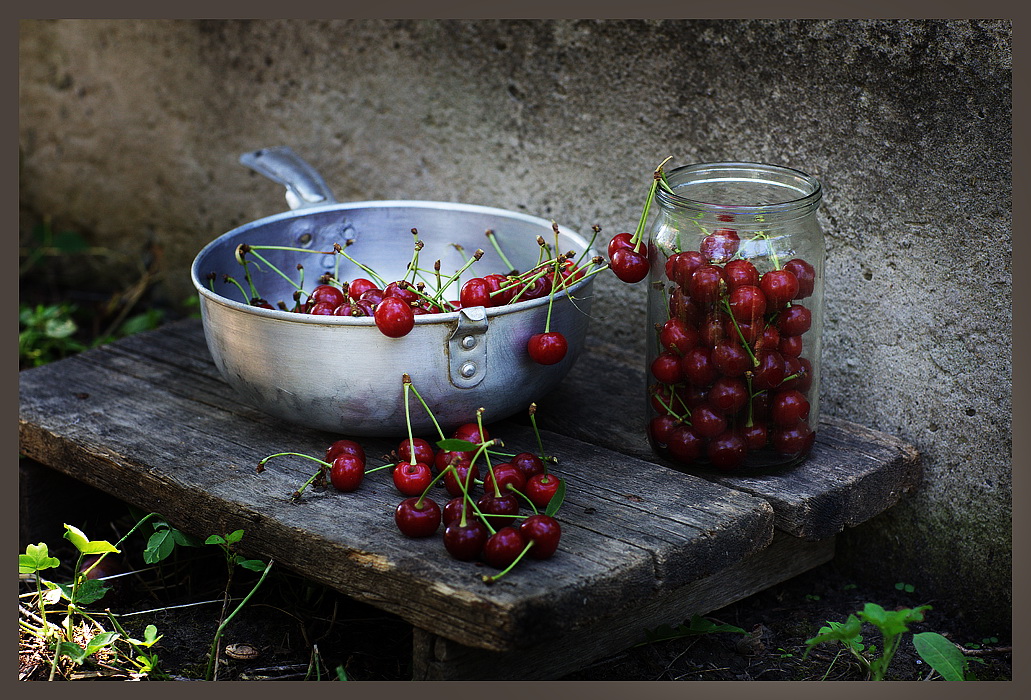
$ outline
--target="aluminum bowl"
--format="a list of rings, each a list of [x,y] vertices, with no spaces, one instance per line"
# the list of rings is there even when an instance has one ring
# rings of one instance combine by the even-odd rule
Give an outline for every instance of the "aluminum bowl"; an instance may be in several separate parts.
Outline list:
[[[338,277],[344,281],[366,275],[347,259],[319,253],[351,240],[346,253],[390,281],[403,278],[413,250],[413,227],[425,245],[419,255],[423,266],[440,259],[442,276],[454,271],[477,249],[485,251],[480,261],[460,279],[509,270],[484,233],[490,228],[509,262],[518,270],[530,269],[538,262],[538,235],[553,243],[555,235],[550,221],[516,212],[471,204],[408,200],[337,203],[319,176],[286,147],[244,154],[240,161],[287,186],[287,200],[293,210],[250,222],[222,235],[200,250],[190,272],[198,294],[206,342],[219,372],[247,404],[287,422],[352,436],[407,436],[409,418],[414,435],[436,436],[435,419],[446,433],[465,422],[475,422],[479,407],[487,423],[521,412],[556,387],[582,352],[591,308],[594,276],[588,276],[554,297],[550,329],[564,333],[569,345],[567,356],[556,365],[535,364],[525,351],[529,337],[544,330],[549,304],[548,297],[492,308],[474,307],[441,314],[417,316],[411,333],[395,340],[380,333],[372,318],[319,316],[259,308],[246,303],[236,286],[222,282],[222,275],[243,276],[235,255],[239,244],[301,247],[313,252],[263,251],[262,256],[281,269],[296,274],[296,262],[305,266],[305,289],[310,291],[319,276],[339,263]],[[263,265],[251,274],[263,298],[292,302],[293,286]],[[559,225],[559,248],[588,260],[597,254],[577,232]],[[410,393],[407,419],[402,375],[408,374],[433,416]],[[458,298],[457,282],[446,297]]]

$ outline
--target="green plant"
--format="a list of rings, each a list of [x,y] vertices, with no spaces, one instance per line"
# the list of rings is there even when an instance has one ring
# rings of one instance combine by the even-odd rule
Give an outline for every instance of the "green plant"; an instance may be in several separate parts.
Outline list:
[[[721,632],[729,632],[745,635],[746,631],[742,628],[727,624],[713,622],[695,613],[686,624],[680,624],[675,627],[665,624],[651,630],[645,630],[645,640],[636,645],[638,646],[696,636]]]
[[[74,337],[79,327],[73,317],[76,307],[70,304],[63,303],[55,305],[19,305],[19,361],[22,366],[40,366],[77,352],[84,351],[88,347]]]
[[[116,545],[104,540],[90,540],[79,528],[65,524],[65,536],[78,551],[72,582],[60,583],[45,578],[41,573],[60,566],[60,560],[50,555],[49,548],[45,543],[27,546],[25,553],[19,555],[19,573],[35,582],[35,614],[20,617],[19,624],[22,631],[41,641],[51,651],[49,680],[55,680],[62,659],[66,659],[74,666],[82,665],[102,654],[109,658],[108,663],[126,668],[132,677],[165,677],[159,667],[158,656],[150,650],[160,638],[153,624],[147,627],[141,640],[127,634],[115,616],[108,611],[106,617],[113,629],[106,629],[88,606],[102,599],[109,589],[102,581],[90,577],[90,573],[110,554],[120,552],[118,546],[144,522],[140,521]],[[57,614],[64,614],[59,625],[50,620]],[[63,601],[63,609],[57,607]]]
[[[909,631],[909,624],[923,621],[925,611],[931,609],[928,605],[889,611],[874,603],[867,603],[862,610],[850,615],[844,623],[828,621],[827,625],[821,628],[816,636],[806,641],[807,648],[806,655],[815,646],[824,643],[840,643],[860,664],[871,680],[883,680],[905,634]],[[958,648],[941,635],[933,632],[921,632],[913,635],[912,641],[919,656],[946,680],[954,681],[965,680],[966,659]],[[871,625],[879,630],[883,641],[879,650],[876,645],[864,645],[862,629],[864,623]]]

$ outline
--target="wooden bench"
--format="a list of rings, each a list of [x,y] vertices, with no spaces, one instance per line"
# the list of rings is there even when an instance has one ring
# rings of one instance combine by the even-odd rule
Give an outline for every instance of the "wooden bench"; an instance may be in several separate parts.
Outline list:
[[[560,459],[554,471],[568,480],[566,500],[558,515],[564,531],[558,553],[547,561],[525,561],[492,586],[480,580],[486,566],[450,559],[438,538],[407,540],[394,527],[392,513],[400,498],[384,472],[371,476],[356,494],[308,490],[299,502],[289,496],[314,470],[314,462],[281,457],[260,474],[254,468],[264,456],[289,450],[319,457],[337,436],[286,425],[242,403],[213,367],[198,320],[185,320],[20,374],[20,451],[30,459],[144,510],[159,513],[175,526],[201,537],[243,528],[248,551],[406,620],[413,626],[413,677],[417,679],[553,679],[643,641],[645,630],[717,609],[832,559],[836,534],[889,508],[918,483],[920,471],[917,452],[895,438],[840,420],[824,418],[811,460],[782,476],[704,479],[667,468],[652,455],[643,436],[643,361],[614,346],[594,341],[559,389],[537,403],[545,448]],[[536,441],[525,417],[496,422],[484,417],[509,451],[536,451]],[[362,439],[372,460],[396,447],[397,440]]]

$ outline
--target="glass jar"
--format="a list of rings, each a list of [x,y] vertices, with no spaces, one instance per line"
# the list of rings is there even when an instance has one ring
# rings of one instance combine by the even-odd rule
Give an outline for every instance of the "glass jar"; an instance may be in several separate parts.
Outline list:
[[[656,192],[657,213],[648,232],[649,264],[647,370],[648,437],[654,451],[679,469],[739,473],[771,472],[796,465],[810,453],[818,424],[823,291],[824,239],[816,215],[822,196],[820,183],[809,175],[784,167],[752,163],[705,163],[679,167],[665,174],[669,189],[660,186]]]

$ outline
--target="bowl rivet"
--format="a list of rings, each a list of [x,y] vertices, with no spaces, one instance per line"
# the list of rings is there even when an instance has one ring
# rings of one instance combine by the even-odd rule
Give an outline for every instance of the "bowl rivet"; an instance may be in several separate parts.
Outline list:
[[[460,371],[461,375],[466,378],[470,378],[474,375],[476,371],[476,367],[474,363],[470,362],[466,362],[461,366]]]
[[[461,344],[464,349],[471,349],[475,347],[477,341],[476,336],[468,335],[462,338]]]

